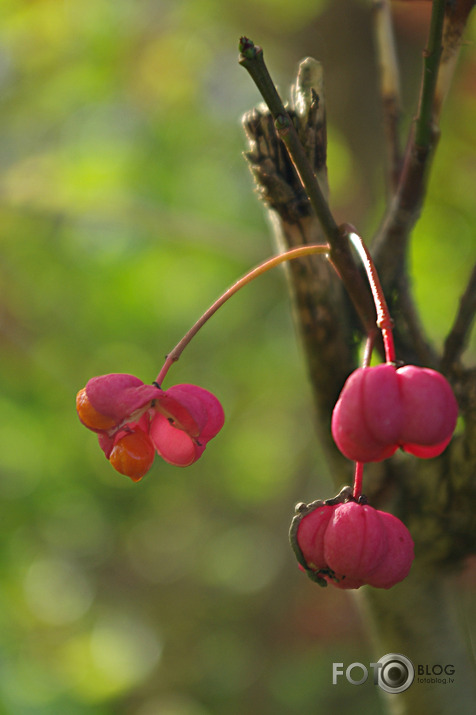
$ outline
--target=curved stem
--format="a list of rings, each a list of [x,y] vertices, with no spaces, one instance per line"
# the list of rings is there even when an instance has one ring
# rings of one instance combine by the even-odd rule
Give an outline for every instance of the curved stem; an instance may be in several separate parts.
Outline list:
[[[386,362],[395,362],[395,352],[392,329],[393,329],[393,324],[376,269],[371,256],[361,237],[353,230],[348,226],[343,228],[351,229],[349,233],[349,238],[357,251],[361,259],[366,271],[374,300],[377,314],[377,324],[382,333],[385,351]]]
[[[170,368],[177,359],[171,358],[169,353],[169,355],[167,355],[164,363],[154,383],[160,388]]]
[[[211,305],[167,356],[164,364],[161,369],[155,382],[159,385],[161,385],[171,365],[179,359],[183,351],[192,339],[203,326],[224,303],[243,287],[255,279],[274,267],[291,260],[317,254],[329,254],[329,246],[326,244],[308,244],[310,245],[301,246],[277,255],[260,264],[241,278],[226,291]]]

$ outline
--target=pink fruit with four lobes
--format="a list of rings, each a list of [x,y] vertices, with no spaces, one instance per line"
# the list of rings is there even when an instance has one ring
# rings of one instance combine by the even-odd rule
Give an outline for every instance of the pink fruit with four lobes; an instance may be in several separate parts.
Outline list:
[[[138,482],[152,466],[156,451],[166,462],[183,467],[193,464],[203,453],[208,442],[219,433],[224,423],[224,413],[221,404],[213,394],[203,388],[190,384],[175,385],[164,391],[155,383],[148,386],[135,376],[123,373],[113,373],[91,378],[84,388],[78,392],[76,400],[77,413],[82,423],[89,429],[97,433],[100,447],[115,470]]]
[[[397,517],[369,506],[352,501],[335,505],[325,505],[315,508],[301,518],[294,537],[299,559],[303,567],[312,577],[316,576],[341,589],[354,589],[366,584],[376,587],[388,589],[405,578],[408,574],[414,558],[414,548],[411,536],[407,528]]]
[[[372,367],[359,368],[353,372],[346,382],[333,411],[332,422],[332,434],[339,449],[349,459],[360,462],[380,461],[392,455],[399,447],[419,457],[428,458],[438,456],[445,449],[452,437],[458,414],[458,406],[450,385],[441,374],[431,369],[412,366],[398,368],[388,363]]]

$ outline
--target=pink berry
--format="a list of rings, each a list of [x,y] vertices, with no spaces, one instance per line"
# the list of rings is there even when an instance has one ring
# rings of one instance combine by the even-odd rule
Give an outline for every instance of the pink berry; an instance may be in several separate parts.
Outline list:
[[[346,382],[333,412],[332,421],[332,432],[335,442],[344,455],[353,460],[362,462],[379,461],[388,457],[397,449],[397,443],[403,420],[403,411],[400,398],[398,382],[395,367],[387,363],[370,368],[359,368],[352,373]]]
[[[120,373],[113,373],[92,378],[87,383],[84,389],[77,394],[80,399],[78,414],[83,423],[90,429],[100,433],[105,432],[124,421],[132,414],[142,408],[146,408],[147,404],[161,395],[160,389],[153,385],[146,385],[138,378],[132,375]],[[93,413],[93,420],[84,419],[83,415],[84,407],[86,407],[86,417]]]
[[[323,585],[327,583],[342,589],[356,589],[365,584],[380,588],[389,588],[405,578],[408,574],[414,557],[412,537],[404,525],[396,516],[353,501],[332,505],[323,504],[312,509],[312,505],[296,516],[291,529],[291,542],[302,567],[312,579]]]
[[[414,558],[414,547],[412,538],[406,526],[397,518],[391,514],[385,512],[379,511],[381,522],[386,531],[387,545],[387,550],[385,558],[381,561],[374,571],[367,577],[367,583],[372,586],[380,588],[389,588],[401,581],[408,575]]]
[[[367,578],[381,563],[387,554],[387,544],[386,531],[380,519],[380,512],[367,505],[360,505],[353,501],[339,506],[336,510],[325,532],[325,543],[324,552],[327,563],[331,570],[350,579],[357,579],[367,582]]]
[[[203,388],[188,384],[182,384],[171,387],[164,392],[164,399],[171,400],[167,410],[164,415],[164,400],[156,406],[157,412],[152,418],[150,425],[150,437],[157,451],[162,457],[166,461],[177,466],[188,466],[195,462],[202,454],[208,441],[216,435],[224,424],[224,413],[221,404],[213,394]],[[191,424],[195,425],[193,431],[187,427]]]
[[[405,450],[411,452],[420,447],[433,449],[429,456],[435,456],[442,452],[450,440],[455,427],[458,414],[458,406],[449,383],[440,373],[430,369],[411,366],[404,366],[397,371],[405,417],[403,428],[400,435],[400,442]]]
[[[164,391],[155,383],[147,385],[133,375],[116,373],[91,378],[77,396],[76,405],[79,418],[85,426],[97,433],[100,447],[117,470],[134,478],[141,478],[152,463],[155,450],[167,461],[178,466],[187,466],[195,462],[202,454],[207,444],[220,430],[224,423],[224,413],[221,404],[213,394],[200,387],[188,384],[176,385]],[[138,467],[139,457],[144,459]]]
[[[303,556],[309,568],[314,571],[319,571],[328,568],[324,552],[324,536],[328,525],[337,507],[334,505],[324,505],[315,509],[309,514],[301,520],[297,532],[297,540]]]
[[[446,447],[451,439],[457,421],[458,407],[450,385],[441,374],[431,369],[412,366],[407,366],[397,369],[392,364],[384,364],[373,367],[361,368],[354,371],[346,382],[334,409],[332,419],[332,433],[335,441],[342,453],[350,459],[361,462],[380,461],[392,455],[399,446],[417,456],[427,458],[439,455]]]

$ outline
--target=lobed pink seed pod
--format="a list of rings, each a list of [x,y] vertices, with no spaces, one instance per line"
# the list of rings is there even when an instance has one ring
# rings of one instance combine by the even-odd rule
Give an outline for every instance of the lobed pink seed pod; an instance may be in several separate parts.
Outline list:
[[[77,393],[76,407],[79,418],[84,425],[98,434],[99,445],[116,470],[131,477],[136,481],[141,478],[151,466],[156,451],[166,461],[177,466],[189,466],[201,456],[208,442],[217,435],[224,423],[224,411],[218,399],[211,393],[203,388],[189,384],[176,385],[164,391],[155,383],[147,385],[133,375],[117,373],[91,378],[84,388]]]
[[[325,533],[324,546],[325,558],[329,568],[337,574],[341,574],[350,579],[357,579],[367,583],[368,576],[379,566],[386,556],[387,552],[387,539],[386,530],[380,518],[380,512],[367,505],[362,505],[355,502],[349,502],[338,507],[329,523]]]
[[[382,524],[386,531],[387,547],[387,551],[385,557],[367,578],[367,583],[375,587],[388,589],[405,578],[409,573],[414,557],[414,546],[412,538],[406,526],[395,516],[386,512],[379,511],[378,513]]]
[[[390,456],[396,451],[399,436],[404,419],[403,408],[401,402],[397,375],[395,367],[389,364],[384,364],[369,368],[359,368],[352,373],[345,383],[332,415],[332,433],[335,441],[341,452],[351,460],[363,462],[380,461]]]
[[[365,584],[380,588],[389,588],[405,578],[408,574],[414,557],[412,537],[404,524],[394,516],[353,500],[332,505],[321,503],[317,506],[308,505],[295,518],[291,527],[291,541],[300,565],[312,579],[323,585],[329,584],[342,589],[356,589]]]
[[[175,418],[179,411],[170,409],[167,414],[163,413],[162,404],[156,405],[157,412],[151,419],[149,435],[157,451],[164,460],[176,466],[184,467],[193,464],[202,454],[207,444],[220,430],[224,423],[224,413],[221,404],[213,394],[203,388],[189,384],[181,384],[170,388],[163,394],[181,407],[180,420]],[[185,415],[195,426],[193,432],[187,429],[183,419]]]
[[[296,536],[300,550],[308,567],[315,572],[329,568],[324,554],[324,538],[328,524],[334,513],[337,507],[336,505],[325,505],[325,504],[315,509],[300,521]]]
[[[400,437],[400,443],[405,450],[420,456],[436,456],[442,452],[450,441],[455,428],[458,414],[458,406],[452,390],[446,379],[439,373],[431,369],[412,366],[405,366],[397,370],[398,378],[405,418]]]
[[[333,412],[332,421],[332,433],[337,446],[346,457],[359,462],[380,461],[392,455],[399,446],[416,456],[427,458],[439,455],[446,447],[451,439],[457,421],[458,405],[448,382],[441,374],[431,369],[412,366],[407,366],[397,369],[392,364],[383,364],[374,367],[360,368],[354,371],[345,383]]]
[[[162,393],[156,386],[146,385],[138,378],[132,375],[120,373],[113,373],[92,378],[87,383],[85,387],[78,393],[76,405],[79,418],[87,428],[99,433],[108,431],[122,422],[134,412],[145,406]]]

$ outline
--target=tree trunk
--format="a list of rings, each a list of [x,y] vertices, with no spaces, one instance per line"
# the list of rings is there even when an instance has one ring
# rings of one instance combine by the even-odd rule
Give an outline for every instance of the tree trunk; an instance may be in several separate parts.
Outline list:
[[[388,590],[364,587],[355,592],[374,638],[376,659],[388,653],[398,653],[409,657],[415,668],[415,683],[402,694],[385,696],[389,712],[409,715],[463,713],[476,712],[474,660],[455,616],[458,573],[464,565],[465,557],[474,552],[476,541],[475,495],[476,445],[476,372],[463,369],[458,360],[460,351],[454,350],[444,367],[458,399],[465,426],[441,457],[422,461],[402,453],[380,463],[366,465],[364,491],[372,506],[394,513],[407,525],[414,539],[416,557],[409,576],[405,581]],[[301,338],[315,400],[318,435],[322,442],[337,489],[352,482],[353,465],[336,449],[330,431],[332,410],[345,380],[358,365],[359,344],[365,337],[360,321],[334,268],[321,255],[291,261],[287,267],[295,319]],[[326,242],[321,227],[307,199],[297,175],[275,130],[272,118],[268,112],[254,110],[243,118],[249,145],[247,156],[259,193],[269,212],[276,242],[280,250],[307,243]],[[398,360],[439,368],[440,360],[425,338],[410,292],[405,256],[398,241],[386,241],[385,226],[379,233],[379,248],[384,290],[390,295],[396,321],[396,346]],[[310,113],[309,106],[305,112],[292,107],[290,115],[300,135],[324,194],[327,190],[325,168],[325,111]],[[432,666],[454,666],[453,684],[419,682],[418,678],[443,677],[432,675]],[[385,224],[394,232],[397,224],[390,213]],[[316,498],[329,498],[332,494],[316,494]],[[425,190],[421,185],[420,204]],[[412,221],[404,225],[408,233]]]

